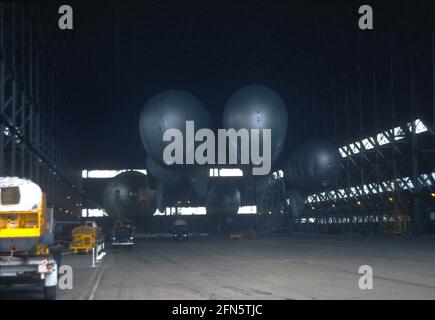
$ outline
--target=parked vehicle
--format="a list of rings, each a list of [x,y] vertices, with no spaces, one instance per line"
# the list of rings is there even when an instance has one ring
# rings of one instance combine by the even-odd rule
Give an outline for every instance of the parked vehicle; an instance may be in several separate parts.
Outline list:
[[[133,229],[128,227],[118,227],[113,230],[112,237],[112,246],[116,247],[119,246],[125,246],[130,248],[134,246],[134,238]]]
[[[39,186],[29,180],[12,177],[0,177],[0,283],[8,285],[23,283],[37,283],[43,288],[43,292],[46,299],[57,299],[58,264],[49,246],[53,244],[53,210],[46,207],[46,197]],[[57,251],[56,256],[61,256]]]

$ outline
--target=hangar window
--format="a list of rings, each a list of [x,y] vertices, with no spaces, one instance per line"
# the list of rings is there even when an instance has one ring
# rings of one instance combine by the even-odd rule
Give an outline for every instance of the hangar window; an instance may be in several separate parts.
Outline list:
[[[204,207],[168,207],[162,212],[157,209],[154,214],[154,216],[171,215],[206,215],[206,208]],[[243,206],[238,209],[238,214],[256,214],[257,212],[257,207],[255,206]]]
[[[430,178],[429,179],[429,175],[425,174],[421,174],[417,179],[421,184],[425,186],[429,186],[433,185],[433,184]]]
[[[336,191],[329,191],[327,198],[325,192],[309,195],[306,201],[307,203],[322,202],[339,199],[354,198],[364,195],[368,195],[389,192],[393,192],[397,190],[411,190],[415,188],[415,185],[413,181],[410,177],[405,177],[381,182],[379,184],[375,183],[371,183],[360,186],[355,186],[344,189],[339,189]],[[431,186],[435,185],[435,172],[428,174],[422,174],[417,177],[417,182],[424,186]]]
[[[393,135],[395,140],[397,141],[405,138],[405,134],[404,130],[400,127],[397,127],[393,129],[392,132]]]
[[[101,217],[108,216],[107,212],[102,209],[95,209],[84,208],[86,209],[82,209],[82,217]]]
[[[175,208],[177,207],[173,207],[169,208],[166,208],[166,215],[205,215],[206,213],[206,208],[204,207],[181,207]]]
[[[183,215],[205,215],[206,213],[206,208],[204,207],[180,207],[182,208],[178,208],[178,214]]]
[[[370,194],[370,190],[368,185],[364,185],[363,187],[363,191],[365,195]]]
[[[354,154],[356,154],[360,152],[361,145],[360,142],[354,142],[356,143],[351,143],[349,146],[353,153]]]
[[[222,177],[229,176],[243,176],[243,171],[240,169],[220,169],[219,171],[219,175]]]
[[[408,123],[408,127],[411,133],[412,131],[413,133],[413,126],[415,126],[415,133],[417,134],[425,132],[429,131],[428,130],[428,129],[424,123],[419,119],[416,120],[411,123]]]
[[[404,177],[403,179],[402,177],[403,184],[404,182],[403,187],[403,189],[407,190],[408,189],[413,189],[414,187],[414,185],[411,179],[409,178],[411,177]]]
[[[378,184],[368,184],[369,189],[370,189],[372,194],[377,194],[379,190],[378,186],[376,185]]]
[[[366,150],[369,150],[374,148],[373,138],[365,138],[367,139],[363,139],[362,142],[363,145]]]
[[[284,177],[284,172],[282,170],[278,170],[278,171],[272,173],[272,175],[274,178],[275,179],[279,179]]]
[[[239,208],[238,213],[239,214],[256,214],[257,212],[257,206],[243,206]]]
[[[343,158],[359,153],[361,150],[361,145],[367,150],[373,149],[377,143],[379,145],[385,145],[391,143],[393,139],[396,141],[401,140],[405,138],[405,130],[401,127],[395,127],[395,128],[379,133],[373,137],[369,137],[349,144],[339,148],[340,153]],[[413,126],[415,126],[415,133],[418,134],[423,133],[428,131],[427,126],[419,119],[415,120],[415,121],[407,123],[407,127],[412,134],[413,130]]]
[[[339,148],[339,151],[342,156],[343,157],[347,157],[347,146],[342,146],[344,147]]]
[[[347,196],[347,195],[344,189],[339,189],[338,192],[341,196],[342,198],[346,198]]]
[[[225,168],[221,169],[213,168],[209,170],[209,176],[212,177],[228,177],[243,176],[243,172],[241,169],[233,168]]]
[[[112,178],[119,174],[123,172],[130,171],[137,171],[142,173],[146,175],[147,171],[144,169],[124,169],[120,170],[82,170],[82,178],[86,179],[87,178]]]
[[[383,133],[379,133],[378,135],[377,133],[377,141],[379,145],[384,145],[389,143],[390,142],[387,136]]]

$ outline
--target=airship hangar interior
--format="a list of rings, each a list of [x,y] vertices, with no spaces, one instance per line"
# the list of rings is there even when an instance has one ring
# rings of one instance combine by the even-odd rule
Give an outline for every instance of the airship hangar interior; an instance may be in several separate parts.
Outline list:
[[[247,299],[435,299],[435,283],[435,7],[433,1],[375,1],[369,6],[363,1],[168,1],[92,1],[0,2],[0,299]],[[30,280],[41,282],[43,288],[21,283],[24,267]],[[74,278],[59,280],[73,269]]]

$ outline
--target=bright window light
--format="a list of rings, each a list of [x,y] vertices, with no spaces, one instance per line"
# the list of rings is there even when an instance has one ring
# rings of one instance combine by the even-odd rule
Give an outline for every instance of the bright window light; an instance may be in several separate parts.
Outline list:
[[[431,186],[433,184],[431,180],[429,179],[429,175],[425,174],[421,174],[418,179],[420,183],[426,186]]]
[[[428,130],[428,129],[423,122],[419,119],[417,119],[412,123],[408,123],[408,127],[411,132],[413,131],[413,124],[415,127],[415,133],[417,134],[425,132],[429,131]]]
[[[228,177],[243,176],[243,172],[241,169],[233,168],[227,168],[219,169],[215,168],[209,170],[209,176],[212,177]]]
[[[376,194],[378,193],[378,188],[376,184],[369,184],[368,187],[369,187],[369,191],[371,191],[371,193]]]
[[[154,212],[154,216],[161,216],[164,215],[162,216],[166,215],[166,212],[165,211],[161,212],[160,213],[159,209],[156,209],[155,214]]]
[[[206,213],[206,208],[204,207],[183,207],[178,209],[178,214],[183,215],[205,215]]]
[[[176,208],[172,207],[173,208],[166,208],[166,215],[175,215],[176,213]]]
[[[347,146],[342,146],[344,147],[339,148],[339,151],[342,156],[343,157],[347,157]]]
[[[222,177],[229,176],[243,176],[243,171],[240,169],[220,169],[219,171],[219,175]]]
[[[204,207],[167,207],[164,212],[161,212],[157,209],[154,214],[154,216],[174,215],[178,214],[179,215],[206,215],[206,208]],[[257,212],[257,207],[255,206],[243,206],[238,209],[238,214],[256,214]]]
[[[397,127],[393,129],[392,132],[394,136],[394,139],[397,141],[405,138],[405,133],[401,127]]]
[[[99,209],[94,209],[84,208],[86,209],[82,209],[82,217],[101,217],[108,216],[107,212],[105,210]]]
[[[90,170],[92,171],[88,171],[88,178],[111,178],[124,171],[108,170]]]
[[[281,170],[280,170],[273,172],[272,175],[274,179],[279,179],[284,177],[284,172]]]
[[[404,184],[403,188],[406,189],[413,189],[414,187],[414,185],[411,179],[409,178],[411,177],[406,177],[402,178],[402,180]]]
[[[401,140],[405,138],[405,133],[403,127],[395,127],[395,128],[379,133],[373,137],[369,137],[362,140],[351,143],[348,145],[340,147],[339,151],[342,157],[344,158],[350,155],[359,153],[361,150],[361,144],[367,150],[373,149],[376,145],[375,140],[380,146],[385,145],[391,143],[392,138],[396,141]],[[415,130],[416,134],[427,132],[428,130],[427,126],[419,119],[414,121],[406,124],[411,134],[413,130],[413,125],[415,125]]]
[[[372,138],[365,138],[367,139],[363,139],[362,142],[363,145],[366,150],[369,150],[374,148],[374,144],[371,142],[373,141]]]
[[[157,209],[154,214],[154,216],[174,215],[178,214],[179,215],[205,215],[206,213],[206,208],[204,207],[177,207],[179,208],[173,207],[167,207],[164,212],[161,212]]]
[[[82,178],[112,178],[119,174],[123,172],[130,171],[137,171],[142,173],[146,175],[147,171],[144,169],[124,169],[122,170],[83,170],[82,173]]]
[[[360,152],[360,150],[359,150],[361,146],[360,142],[354,142],[356,143],[351,143],[349,146],[353,153],[356,154]]]
[[[378,134],[377,135],[377,141],[379,145],[384,145],[389,143],[390,142],[387,137],[384,133],[380,133]]]
[[[3,131],[3,134],[8,137],[11,136],[11,130],[10,128],[6,126]]]
[[[209,170],[209,176],[212,177],[218,177],[219,175],[219,169],[213,168]]]
[[[363,189],[364,194],[369,194],[370,192],[370,190],[368,186],[366,184],[365,186],[364,184]]]
[[[343,189],[339,189],[338,192],[342,197],[346,197],[348,195],[345,194],[345,190]]]
[[[351,187],[344,189],[338,189],[337,192],[333,191],[328,191],[328,197],[326,197],[325,192],[309,195],[307,198],[306,203],[322,202],[326,201],[349,198],[347,197],[353,198],[357,197],[361,195],[365,195],[376,194],[386,192],[393,192],[398,189],[399,190],[411,190],[415,188],[414,182],[412,181],[410,177],[404,177],[388,181],[384,181],[378,184],[374,183],[366,184],[362,186],[357,186]],[[417,179],[422,185],[429,186],[435,185],[434,181],[435,179],[435,172],[429,174],[422,174],[417,177]]]
[[[257,206],[243,206],[239,208],[238,213],[239,214],[256,214],[257,212]]]
[[[145,175],[147,175],[147,170],[143,169],[135,169],[132,171],[137,171]]]

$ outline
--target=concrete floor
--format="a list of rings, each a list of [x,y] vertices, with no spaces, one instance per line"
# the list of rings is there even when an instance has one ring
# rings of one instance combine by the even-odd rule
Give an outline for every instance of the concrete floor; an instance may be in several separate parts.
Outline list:
[[[260,235],[257,240],[230,240],[224,237],[207,237],[195,238],[188,242],[174,242],[170,239],[141,239],[132,250],[122,249],[108,250],[103,265],[98,268],[91,268],[91,255],[65,256],[62,263],[72,265],[74,272],[74,290],[58,290],[59,299],[258,299],[435,299],[435,236],[411,238],[388,236],[379,237],[330,235]],[[10,289],[0,288],[0,299],[41,299],[42,295],[39,287],[17,286]],[[358,286],[358,268],[362,265],[372,265],[374,276],[374,290],[361,290]]]
[[[64,255],[62,258],[62,264],[71,266],[73,271],[73,288],[71,289],[58,290],[58,300],[87,300],[91,292],[96,281],[98,268],[92,268],[92,255]],[[44,298],[42,288],[36,285],[22,284],[20,285],[15,285],[8,288],[5,286],[0,285],[0,300],[12,299],[13,300],[38,300]]]
[[[319,235],[275,235],[260,237],[256,240],[245,240],[237,241],[224,238],[197,238],[185,243],[164,239],[146,240],[139,242],[133,250],[117,249],[107,253],[101,275],[94,287],[95,291],[93,297],[97,299],[435,299],[435,237],[430,236],[418,238],[349,236]],[[362,265],[372,265],[374,276],[374,290],[361,290],[358,286],[359,277],[358,268]]]

